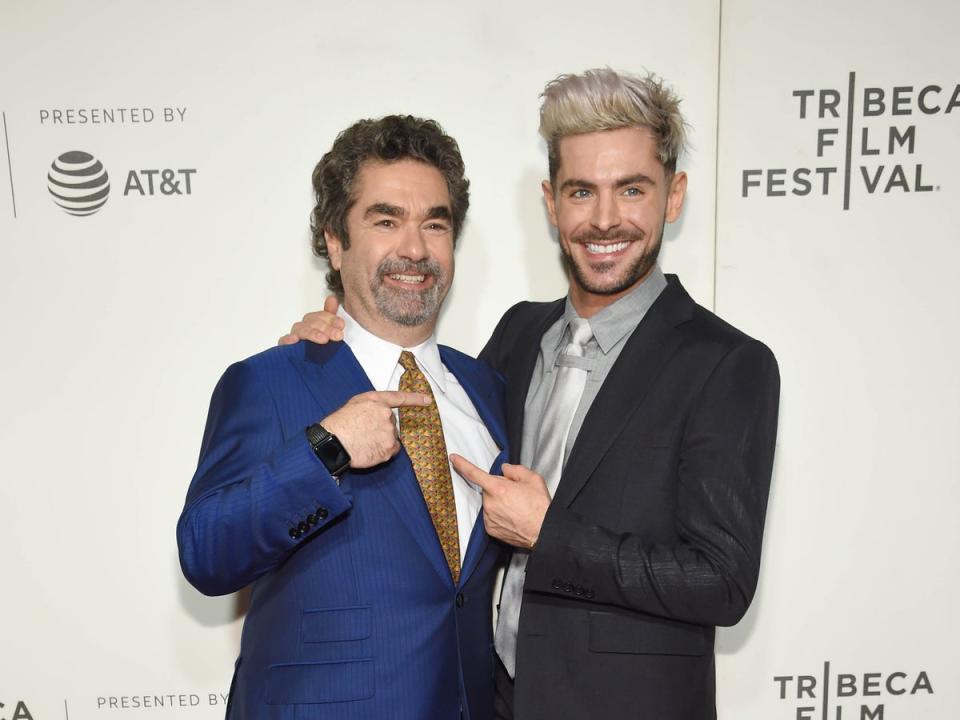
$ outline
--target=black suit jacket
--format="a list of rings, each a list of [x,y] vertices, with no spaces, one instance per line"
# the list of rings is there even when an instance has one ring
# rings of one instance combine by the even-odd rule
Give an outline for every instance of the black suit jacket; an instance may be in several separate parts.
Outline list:
[[[514,706],[517,720],[572,718],[695,720],[715,719],[714,626],[735,624],[745,612],[756,589],[777,422],[780,374],[771,351],[695,303],[673,275],[668,284],[627,342],[585,418],[528,563],[519,626]],[[506,377],[508,437],[514,463],[520,459],[524,404],[543,334],[563,313],[563,299],[550,303],[520,303],[506,312],[481,356]]]

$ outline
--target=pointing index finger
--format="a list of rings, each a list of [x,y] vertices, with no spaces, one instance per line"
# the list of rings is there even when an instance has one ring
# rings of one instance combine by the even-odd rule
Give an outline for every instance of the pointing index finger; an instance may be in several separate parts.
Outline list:
[[[379,391],[375,393],[379,399],[387,404],[390,408],[409,407],[416,407],[430,405],[432,401],[431,396],[422,393],[418,393],[401,391]]]
[[[451,452],[450,458],[455,470],[466,479],[486,491],[492,488],[495,484],[496,478],[475,465],[461,456]]]

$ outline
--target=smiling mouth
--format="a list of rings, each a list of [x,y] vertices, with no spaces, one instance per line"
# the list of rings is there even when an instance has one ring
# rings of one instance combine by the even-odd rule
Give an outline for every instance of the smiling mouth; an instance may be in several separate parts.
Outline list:
[[[396,274],[391,274],[387,276],[393,280],[404,283],[417,284],[424,282],[427,276],[423,275]]]
[[[622,241],[620,242],[608,243],[604,244],[589,242],[584,242],[583,244],[587,251],[593,254],[599,254],[603,255],[607,254],[611,254],[622,251],[630,245],[630,241]]]

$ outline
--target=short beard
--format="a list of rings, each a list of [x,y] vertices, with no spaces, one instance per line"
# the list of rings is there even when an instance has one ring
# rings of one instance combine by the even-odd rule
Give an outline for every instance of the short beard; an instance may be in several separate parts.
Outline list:
[[[436,261],[429,259],[413,262],[387,258],[379,264],[375,278],[371,282],[370,287],[379,315],[396,324],[409,327],[421,326],[435,319],[448,286],[448,278],[442,267]],[[390,274],[433,275],[434,283],[424,290],[398,288],[384,284],[383,278]]]
[[[634,286],[651,271],[657,261],[661,247],[664,229],[662,224],[656,243],[632,263],[622,275],[603,284],[591,280],[582,267],[578,265],[563,243],[559,243],[565,268],[578,286],[591,294],[607,296],[618,294]],[[641,242],[646,235],[642,232],[631,232],[620,230],[607,234],[592,230],[572,236],[570,242],[580,244],[588,242],[616,242],[620,241]],[[590,266],[601,274],[613,267],[613,262],[598,261]]]

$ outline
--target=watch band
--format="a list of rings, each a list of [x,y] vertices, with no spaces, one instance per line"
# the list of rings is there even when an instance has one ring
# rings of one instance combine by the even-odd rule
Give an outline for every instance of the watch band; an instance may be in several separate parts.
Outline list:
[[[306,428],[306,437],[316,455],[333,477],[338,478],[344,473],[349,466],[351,459],[349,454],[336,436],[330,433],[317,422]]]

